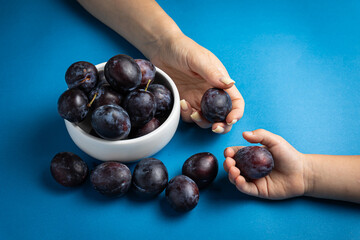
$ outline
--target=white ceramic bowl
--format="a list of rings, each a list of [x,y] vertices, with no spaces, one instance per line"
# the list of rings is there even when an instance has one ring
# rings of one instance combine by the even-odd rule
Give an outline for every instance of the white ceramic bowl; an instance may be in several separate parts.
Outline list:
[[[89,120],[81,122],[80,124],[75,124],[65,120],[66,127],[70,136],[76,145],[83,151],[89,155],[99,160],[108,161],[133,162],[155,154],[168,144],[174,135],[179,124],[180,112],[180,99],[178,90],[175,84],[167,74],[158,68],[156,68],[156,75],[154,83],[160,83],[164,85],[172,92],[174,99],[173,109],[168,117],[162,125],[152,132],[146,135],[134,139],[116,140],[114,141],[101,139],[90,134],[91,129],[91,125]],[[95,65],[100,72],[104,69],[105,63]]]

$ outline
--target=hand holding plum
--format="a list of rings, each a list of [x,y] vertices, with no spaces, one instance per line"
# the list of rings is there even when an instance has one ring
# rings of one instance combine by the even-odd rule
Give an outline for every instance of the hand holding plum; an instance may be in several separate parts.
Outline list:
[[[269,168],[265,168],[267,175],[256,179],[249,179],[249,176],[244,177],[235,160],[238,150],[245,148],[241,146],[226,148],[224,152],[226,159],[224,163],[224,169],[228,174],[230,182],[234,184],[239,191],[254,196],[271,199],[281,199],[303,195],[305,193],[306,185],[304,174],[304,156],[294,148],[285,140],[281,137],[272,133],[262,129],[260,129],[250,132],[244,132],[243,136],[249,143],[261,143],[271,153],[274,160],[274,167],[269,174]],[[255,150],[260,147],[256,147],[252,149]],[[259,173],[254,174],[260,176]]]

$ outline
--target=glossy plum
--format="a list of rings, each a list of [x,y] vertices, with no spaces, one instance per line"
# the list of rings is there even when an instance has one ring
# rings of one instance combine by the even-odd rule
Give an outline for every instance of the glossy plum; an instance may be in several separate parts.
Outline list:
[[[65,80],[67,84],[70,89],[75,87],[80,89],[87,93],[91,91],[91,89],[95,87],[97,83],[98,79],[98,72],[96,67],[91,63],[84,61],[80,61],[72,64],[67,70],[65,74]]]
[[[148,83],[150,79],[150,84],[154,81],[156,70],[155,66],[149,61],[144,59],[135,59],[135,62],[139,65],[142,75],[142,77],[140,85],[141,87],[145,87]]]
[[[198,153],[193,155],[184,162],[182,169],[182,174],[187,176],[194,180],[200,189],[206,187],[213,182],[217,175],[218,171],[218,162],[216,157],[212,154],[208,152]]]
[[[144,125],[148,122],[154,117],[156,110],[156,101],[155,97],[151,92],[140,89],[136,89],[128,94],[123,103],[124,108],[128,113],[133,127],[140,127]]]
[[[156,106],[157,104],[155,116],[161,117],[169,114],[172,108],[173,104],[173,97],[171,91],[164,86],[165,85],[157,84],[153,84],[148,87],[148,91],[152,92],[154,94],[156,101]]]
[[[248,146],[250,147],[245,147],[238,150],[233,159],[236,161],[236,167],[240,170],[240,174],[248,180],[253,180],[261,178],[269,174],[272,170],[274,166],[274,161],[271,153],[265,148],[258,146]]]
[[[131,186],[131,181],[132,177],[129,168],[125,165],[119,162],[105,162],[98,165],[90,174],[90,178],[93,188],[99,192],[104,195],[111,196],[115,196],[120,197],[126,194]]]
[[[160,160],[153,158],[147,158],[140,161],[135,167],[133,173],[132,184],[132,188],[139,196],[148,198],[150,197],[154,197],[161,193],[166,187],[168,183],[168,172],[164,164]]]
[[[198,203],[199,199],[199,191],[198,187],[194,181],[188,177],[184,175],[180,175],[171,179],[169,182],[165,192],[166,198],[171,207],[175,210],[180,212],[184,212],[189,211],[196,207]]]
[[[120,105],[122,101],[122,95],[113,89],[110,85],[106,84],[97,87],[92,90],[89,95],[89,100],[91,104],[91,108],[94,109],[104,105],[112,105],[110,104],[116,105]]]
[[[67,90],[59,97],[57,105],[58,105],[58,112],[61,117],[71,122],[76,123],[80,122],[85,119],[88,113],[89,109],[90,108],[86,105],[88,104],[88,99],[85,93],[81,90],[76,88],[72,88]]]
[[[53,158],[51,162],[50,169],[52,175],[55,180],[60,184],[67,187],[74,187],[80,185],[84,183],[88,175],[88,166],[80,157],[73,153],[69,152],[61,152],[56,154]]]
[[[100,136],[105,139],[112,140],[118,140],[126,138],[129,134],[131,129],[131,125],[129,116],[125,110],[121,107],[117,105],[104,105],[95,109],[93,113],[92,112],[91,124],[96,133]]]
[[[232,108],[232,104],[231,99],[228,93],[225,91],[221,89],[215,88],[211,88],[206,91],[203,96],[201,100],[201,110],[202,114],[208,121],[212,123],[217,122],[221,122],[225,121],[226,118]]]
[[[133,129],[132,130],[131,134],[130,132],[131,138],[135,138],[143,136],[153,131],[158,128],[161,124],[159,120],[155,118],[154,118],[151,120],[143,126],[139,128]]]
[[[134,90],[140,85],[141,81],[141,77],[142,77],[140,68],[138,64],[136,63],[134,59],[129,56],[123,54],[119,54],[109,59],[105,65],[104,72],[107,82],[117,91],[121,93]]]

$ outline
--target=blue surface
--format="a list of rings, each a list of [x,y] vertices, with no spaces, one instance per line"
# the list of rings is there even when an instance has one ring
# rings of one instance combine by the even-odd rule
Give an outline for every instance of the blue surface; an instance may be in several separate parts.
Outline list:
[[[175,214],[166,204],[163,193],[156,199],[149,201],[138,201],[130,195],[116,200],[104,198],[94,191],[89,184],[72,190],[66,189],[54,182],[49,171],[50,160],[59,151],[71,151],[83,157],[91,167],[98,162],[82,153],[73,143],[67,133],[63,120],[58,116],[56,105],[58,97],[66,88],[64,73],[70,64],[81,59],[100,64],[119,52],[138,58],[143,56],[134,47],[94,18],[73,1],[1,1],[0,30],[1,101],[0,188],[0,239],[188,239],[360,239],[360,205],[336,201],[313,199],[304,197],[282,201],[268,201],[246,196],[237,191],[227,180],[227,176],[222,168],[214,184],[202,192],[198,206],[187,214]],[[282,136],[304,153],[336,154],[360,154],[360,13],[360,1],[354,1],[191,1],[159,0],[160,4],[187,35],[213,52],[224,64],[245,98],[246,106],[244,117],[229,134],[222,136],[182,123],[170,144],[155,156],[166,164],[171,178],[180,173],[182,164],[192,153],[209,151],[216,155],[222,165],[224,148],[231,145],[247,145],[241,136],[241,131],[265,128]]]

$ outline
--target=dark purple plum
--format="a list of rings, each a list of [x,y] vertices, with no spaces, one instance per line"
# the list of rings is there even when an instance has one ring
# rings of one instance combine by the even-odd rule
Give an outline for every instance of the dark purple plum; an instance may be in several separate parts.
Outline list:
[[[88,166],[80,157],[73,153],[69,152],[61,152],[56,154],[53,158],[51,162],[50,169],[52,175],[55,180],[60,184],[67,187],[73,187],[78,186],[84,183],[88,175]]]
[[[110,104],[116,105],[120,105],[122,100],[122,95],[113,89],[110,85],[106,84],[104,84],[100,86],[95,88],[90,92],[89,97],[90,102],[92,110],[93,109],[95,109],[101,106],[106,105],[112,105]]]
[[[158,128],[161,124],[159,120],[155,118],[154,118],[151,120],[143,126],[139,128],[133,129],[132,130],[131,134],[130,132],[131,138],[135,138],[143,136],[153,131]]]
[[[131,181],[132,177],[129,168],[125,165],[119,162],[105,162],[98,165],[90,174],[90,178],[93,188],[99,192],[104,195],[120,197],[126,194],[131,186]]]
[[[92,112],[91,124],[96,133],[100,136],[105,139],[112,140],[118,140],[126,138],[130,134],[131,126],[130,119],[126,111],[121,107],[117,105],[104,105],[95,109],[93,113]]]
[[[140,87],[145,87],[148,83],[150,79],[150,84],[154,81],[156,70],[155,66],[149,61],[144,59],[135,59],[135,61],[139,66],[141,70],[142,76]]]
[[[111,86],[117,91],[121,93],[134,90],[140,85],[141,81],[141,77],[142,77],[140,68],[138,64],[136,63],[134,59],[129,56],[123,54],[119,54],[109,59],[105,65],[104,72],[106,79]]]
[[[193,155],[184,162],[182,169],[182,174],[187,176],[194,180],[200,189],[207,187],[211,183],[213,182],[217,175],[218,171],[218,162],[216,157],[212,154],[208,152],[198,153]]]
[[[98,72],[96,67],[91,63],[84,61],[80,61],[72,64],[67,70],[65,74],[65,80],[69,88],[78,88],[82,90],[87,93],[91,91],[91,89],[95,87],[97,83],[98,79]]]
[[[173,97],[171,91],[164,86],[165,85],[157,84],[153,84],[148,87],[148,91],[152,92],[154,95],[156,100],[156,104],[157,106],[155,116],[161,117],[169,114],[172,108],[173,104]]]
[[[250,147],[245,147],[238,150],[233,158],[236,162],[236,167],[240,170],[240,174],[250,181],[264,177],[269,174],[272,170],[274,166],[274,161],[271,153],[265,148],[258,146],[248,146]]]
[[[136,89],[128,94],[125,99],[123,104],[124,108],[128,113],[131,121],[131,125],[134,127],[140,127],[144,125],[148,122],[154,117],[156,110],[156,101],[155,97],[151,92],[140,89]]]
[[[88,104],[88,99],[85,93],[81,90],[76,88],[66,90],[59,98],[58,101],[58,112],[61,117],[71,122],[76,123],[80,122],[85,119],[88,113],[89,109],[90,108],[86,105]]]
[[[191,210],[197,206],[199,199],[199,191],[198,187],[194,181],[188,177],[184,175],[178,175],[170,180],[167,187],[165,192],[166,198],[171,207],[175,210],[181,212],[186,212]]]
[[[221,89],[215,88],[211,88],[206,91],[203,96],[201,100],[201,110],[202,114],[208,121],[212,123],[217,122],[221,122],[225,121],[226,118],[232,108],[232,104],[231,99],[227,92]]]
[[[168,183],[168,172],[164,164],[160,160],[153,158],[147,158],[142,160],[136,165],[134,170],[132,180],[132,189],[140,196],[145,198],[149,198],[154,197],[161,193],[166,187]]]

